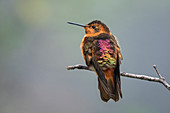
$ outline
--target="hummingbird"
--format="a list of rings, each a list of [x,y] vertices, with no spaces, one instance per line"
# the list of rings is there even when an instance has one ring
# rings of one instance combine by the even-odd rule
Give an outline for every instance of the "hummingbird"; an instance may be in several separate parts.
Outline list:
[[[121,53],[119,44],[117,40],[116,36],[112,35],[108,27],[102,22],[98,20],[95,20],[85,25],[71,22],[68,22],[68,24],[70,24],[82,27],[85,29],[85,35],[83,38],[80,46],[84,60],[89,69],[95,71],[98,77],[98,88],[100,91],[100,96],[103,101],[106,102],[110,99],[113,99],[116,103],[119,99],[119,95],[122,99],[121,85],[120,74],[120,68],[121,60],[123,60],[122,54]]]

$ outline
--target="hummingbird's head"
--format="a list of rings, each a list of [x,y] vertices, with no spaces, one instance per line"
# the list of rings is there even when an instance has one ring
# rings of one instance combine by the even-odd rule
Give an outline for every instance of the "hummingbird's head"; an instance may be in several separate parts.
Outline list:
[[[91,22],[86,25],[85,30],[86,35],[89,34],[90,35],[104,33],[110,33],[110,31],[108,27],[102,22],[98,20],[95,20]]]
[[[98,20],[95,20],[91,22],[86,25],[79,24],[70,22],[67,23],[79,26],[84,27],[85,31],[86,36],[87,35],[91,35],[89,36],[93,35],[91,36],[97,35],[101,33],[106,33],[110,34],[110,31],[108,27],[102,22]]]

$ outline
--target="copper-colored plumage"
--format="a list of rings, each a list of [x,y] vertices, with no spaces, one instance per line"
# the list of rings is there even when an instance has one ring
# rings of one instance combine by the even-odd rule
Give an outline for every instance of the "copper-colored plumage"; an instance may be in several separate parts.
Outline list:
[[[98,87],[100,91],[100,95],[102,100],[106,102],[110,99],[110,98],[114,100],[115,102],[119,100],[119,94],[121,98],[122,96],[121,88],[120,73],[120,69],[119,69],[122,58],[123,60],[120,50],[120,48],[115,36],[112,35],[108,27],[103,23],[101,21],[95,20],[86,25],[81,25],[73,23],[69,23],[72,24],[77,25],[85,28],[85,35],[80,46],[82,51],[83,57],[85,61],[87,66],[91,69],[95,71],[98,76],[98,80],[99,84]]]

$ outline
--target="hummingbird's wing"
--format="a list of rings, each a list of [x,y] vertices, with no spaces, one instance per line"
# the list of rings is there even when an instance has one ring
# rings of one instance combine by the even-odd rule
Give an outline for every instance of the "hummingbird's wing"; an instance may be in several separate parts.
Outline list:
[[[104,92],[110,97],[114,96],[110,93],[110,91],[108,87],[107,80],[106,80],[104,72],[103,73],[101,66],[100,68],[99,64],[96,59],[96,53],[95,53],[97,50],[96,46],[97,42],[97,40],[93,37],[84,37],[80,47],[81,47],[84,60],[85,60],[86,64],[88,67],[96,72],[98,76],[98,80],[99,80]]]
[[[114,48],[118,51],[119,59],[122,60],[123,60],[123,57],[120,51],[120,47],[118,41],[117,42],[117,38],[114,34],[113,36],[112,34],[111,39],[114,43],[115,41],[115,47],[117,48]],[[120,63],[121,63],[121,62],[120,61]]]
[[[95,68],[97,75],[98,73],[99,79],[99,88],[102,100],[106,102],[111,98],[116,101],[120,100],[119,99],[119,93],[122,98],[120,79],[120,72],[119,68],[120,64],[120,60],[118,59],[122,59],[122,58],[119,47],[117,44],[117,41],[115,40],[111,37],[107,35],[106,35],[101,36],[97,38],[97,41],[93,41],[94,43],[93,47],[92,48],[92,62],[94,68]],[[109,93],[104,90],[106,86],[109,92]],[[101,79],[100,76],[104,78],[106,79]],[[103,83],[107,83],[108,84],[103,84]],[[104,81],[105,80],[107,81]]]
[[[98,79],[101,84],[104,91],[104,93],[105,91],[108,96],[109,94],[109,97],[113,97],[115,95],[111,94],[110,88],[109,90],[108,86],[107,81],[105,77],[105,75],[101,68],[96,60],[95,56],[93,55],[91,59],[91,63],[93,66],[98,76]]]

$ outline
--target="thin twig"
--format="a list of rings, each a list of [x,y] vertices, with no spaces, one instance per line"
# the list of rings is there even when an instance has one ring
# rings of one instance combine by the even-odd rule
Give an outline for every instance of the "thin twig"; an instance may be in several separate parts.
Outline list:
[[[144,80],[155,82],[157,82],[162,83],[170,92],[170,85],[166,82],[164,77],[162,77],[157,68],[156,65],[153,65],[153,66],[157,73],[159,77],[160,78],[154,77],[153,77],[145,75],[141,75],[129,73],[121,72],[121,76],[133,78]],[[71,66],[69,66],[67,68],[68,70],[81,69],[91,71],[93,70],[91,70],[86,66],[79,64]]]
[[[153,65],[153,67],[158,75],[160,79],[165,80],[165,79],[166,78],[162,77],[157,68],[156,65]]]

